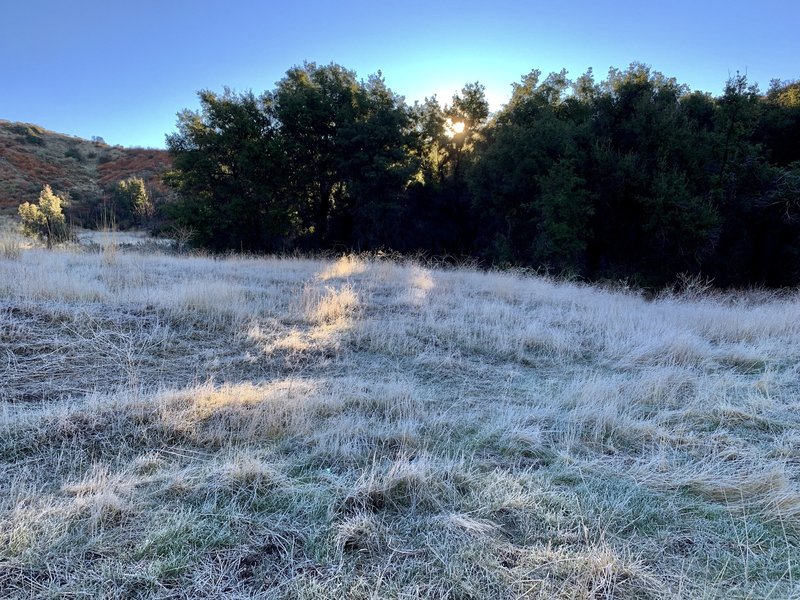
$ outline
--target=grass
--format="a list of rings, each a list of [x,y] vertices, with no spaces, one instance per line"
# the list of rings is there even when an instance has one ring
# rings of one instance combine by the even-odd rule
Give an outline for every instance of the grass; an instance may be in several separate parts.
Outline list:
[[[430,269],[420,264],[354,257],[333,260],[184,257],[126,252],[47,251],[23,247],[0,258],[0,597],[297,598],[785,598],[799,595],[800,559],[800,301],[796,293],[666,294],[649,301],[631,293],[510,274]]]
[[[30,246],[29,241],[22,234],[19,224],[12,218],[0,214],[0,258],[7,260],[12,260],[20,258],[23,247]]]

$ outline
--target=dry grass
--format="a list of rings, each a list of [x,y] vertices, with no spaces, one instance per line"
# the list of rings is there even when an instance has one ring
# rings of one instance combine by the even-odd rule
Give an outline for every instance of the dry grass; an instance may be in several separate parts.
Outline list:
[[[351,257],[335,262],[296,259],[208,258],[126,253],[49,252],[22,248],[0,255],[0,597],[319,598],[786,598],[800,595],[800,302],[796,294],[665,295],[652,302],[631,294],[541,279]]]
[[[12,234],[8,234],[4,232],[0,232],[0,255],[5,259],[10,260],[19,258],[21,255],[22,241],[16,236]]]

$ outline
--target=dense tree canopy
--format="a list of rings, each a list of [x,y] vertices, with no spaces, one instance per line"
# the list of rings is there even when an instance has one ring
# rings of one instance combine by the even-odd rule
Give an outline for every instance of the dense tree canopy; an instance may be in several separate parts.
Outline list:
[[[435,97],[411,106],[387,87],[380,73],[363,80],[339,65],[306,64],[290,69],[274,89],[261,95],[200,92],[201,110],[180,113],[177,132],[167,138],[176,166],[168,179],[181,195],[172,210],[177,221],[194,231],[196,242],[209,248],[266,251],[292,249],[387,249],[480,257],[487,264],[525,265],[590,278],[627,278],[652,287],[667,284],[683,273],[711,276],[721,285],[797,285],[800,279],[800,83],[774,81],[765,95],[739,74],[730,78],[720,98],[694,91],[638,62],[624,70],[614,69],[599,83],[591,70],[572,81],[565,70],[545,76],[535,69],[515,84],[509,104],[491,116],[482,85],[470,82],[444,106]]]

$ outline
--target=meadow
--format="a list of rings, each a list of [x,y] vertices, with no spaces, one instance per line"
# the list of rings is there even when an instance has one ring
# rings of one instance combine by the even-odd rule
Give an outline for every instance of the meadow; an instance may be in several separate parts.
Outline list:
[[[518,273],[442,268],[378,256],[332,259],[181,256],[159,253],[33,249],[6,239],[0,251],[0,596],[7,598],[786,598],[800,595],[800,301],[797,292],[714,292],[701,285],[649,298],[630,290],[581,284]]]

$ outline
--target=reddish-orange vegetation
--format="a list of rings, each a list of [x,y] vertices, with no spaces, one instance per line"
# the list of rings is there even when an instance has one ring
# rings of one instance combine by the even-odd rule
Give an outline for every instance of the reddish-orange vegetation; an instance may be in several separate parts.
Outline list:
[[[3,145],[0,149],[0,207],[17,205],[27,200],[33,199],[46,182],[59,190],[70,186],[70,173],[61,166],[42,159],[34,154],[21,149]]]
[[[105,189],[121,180],[135,176],[142,177],[152,191],[162,195],[168,192],[160,179],[161,174],[170,168],[170,156],[163,150],[136,148],[122,148],[47,131],[37,126],[0,120],[0,208],[14,207],[25,201],[33,201],[46,183],[59,192],[67,192],[80,201],[90,203],[101,198]]]
[[[0,150],[0,159],[3,159],[12,170],[34,179],[49,180],[68,178],[68,173],[62,166],[44,161],[32,154],[25,151],[7,147],[5,147]]]
[[[167,152],[160,150],[138,149],[126,149],[124,154],[118,158],[99,164],[97,168],[98,176],[98,182],[103,186],[110,185],[128,177],[135,176],[142,177],[147,180],[151,179],[161,174],[171,166],[170,158]]]

